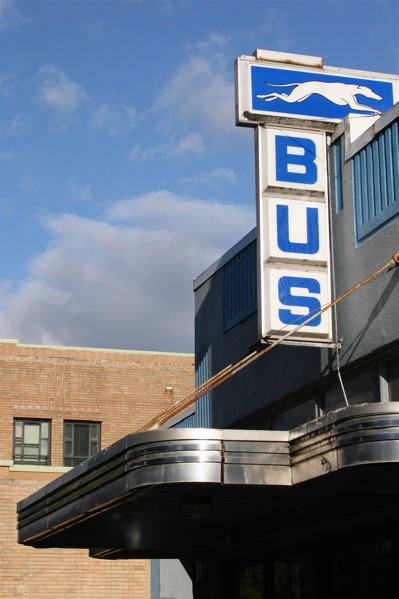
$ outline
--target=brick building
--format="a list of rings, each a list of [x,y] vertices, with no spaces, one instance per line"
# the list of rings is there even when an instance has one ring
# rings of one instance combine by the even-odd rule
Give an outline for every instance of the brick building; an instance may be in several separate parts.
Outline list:
[[[103,599],[129,597],[148,599],[150,595],[150,561],[144,560],[107,562],[90,559],[86,550],[66,549],[53,549],[38,551],[17,544],[16,517],[16,503],[93,454],[143,426],[158,413],[189,393],[194,385],[194,357],[188,354],[54,347],[20,344],[15,340],[0,340],[0,509],[2,528],[0,535],[0,598],[80,598]]]

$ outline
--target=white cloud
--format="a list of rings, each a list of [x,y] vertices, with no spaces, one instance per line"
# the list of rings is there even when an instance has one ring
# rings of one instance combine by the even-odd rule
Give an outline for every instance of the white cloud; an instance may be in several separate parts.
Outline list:
[[[228,182],[233,183],[237,182],[237,177],[235,173],[231,168],[226,167],[222,167],[217,169],[216,169],[210,173],[210,178],[213,180],[219,180]]]
[[[97,40],[102,38],[104,30],[104,25],[101,21],[97,20],[88,25],[84,24],[85,27],[88,32],[90,38],[93,39]]]
[[[163,83],[159,87],[156,97],[149,111],[143,115],[141,120],[151,120],[155,125],[158,136],[163,135],[165,140],[148,150],[136,145],[129,155],[130,159],[144,158],[148,159],[159,158],[174,158],[187,155],[205,156],[210,153],[215,154],[229,143],[226,138],[236,135],[234,112],[234,81],[231,57],[226,55],[227,39],[221,35],[211,34],[204,40],[187,46],[182,53],[182,57],[177,67],[165,75]]]
[[[202,156],[205,152],[205,148],[202,136],[197,133],[192,133],[185,136],[162,143],[147,150],[142,149],[141,146],[135,146],[129,154],[129,159],[133,161],[137,159],[151,159],[155,158],[160,159],[169,159],[177,157],[184,157],[190,155]]]
[[[13,152],[0,152],[0,158],[1,160],[14,161],[21,161],[22,159],[22,157],[20,155]]]
[[[36,99],[41,107],[50,108],[59,114],[66,114],[74,112],[82,103],[89,100],[89,96],[82,87],[78,83],[71,81],[68,75],[51,64],[47,64],[39,69],[39,82],[36,92]]]
[[[4,137],[13,137],[22,135],[26,131],[33,125],[34,119],[30,115],[22,114],[15,115],[10,123],[4,127],[2,127],[1,134]]]
[[[9,99],[15,97],[15,89],[17,85],[18,80],[17,76],[13,74],[14,75],[6,75],[0,76],[0,94],[5,98]]]
[[[69,190],[73,197],[79,200],[85,200],[83,201],[90,200],[92,197],[91,192],[92,184],[82,185],[76,184],[72,178],[67,181],[67,186]]]
[[[223,57],[223,50],[226,40],[220,36],[210,35],[204,42],[188,47],[183,61],[161,89],[152,109],[160,117],[159,124],[162,129],[168,131],[195,125],[200,130],[212,135],[230,132],[234,129],[234,92],[233,77],[231,69],[227,70]],[[166,112],[168,118],[163,118]]]
[[[120,106],[110,106],[104,103],[100,107],[94,110],[92,116],[91,123],[94,129],[106,129],[110,135],[114,136],[125,131],[132,129],[136,123],[136,111],[133,107],[123,104]]]
[[[288,52],[293,48],[294,40],[288,35],[287,22],[286,17],[280,13],[272,10],[267,10],[263,19],[263,22],[259,23],[261,32],[263,37],[268,40],[268,47]],[[340,3],[335,2],[335,7],[338,7]],[[343,2],[341,6],[345,6]]]
[[[237,176],[233,169],[226,167],[221,167],[208,172],[199,173],[190,177],[180,179],[179,182],[184,185],[186,189],[195,189],[206,188],[211,189],[219,194],[223,192],[226,188],[226,184],[230,183],[231,184],[237,183]]]
[[[0,30],[8,28],[25,24],[26,22],[20,11],[13,0],[0,0]]]
[[[226,167],[221,167],[204,174],[190,180],[197,180],[204,182],[206,182],[211,185],[216,185],[228,183],[237,183],[237,178],[236,174],[232,168]],[[190,181],[188,178],[187,181]]]
[[[159,191],[117,202],[108,212],[102,222],[71,215],[63,215],[49,219],[46,224],[54,238],[52,244],[30,263],[30,277],[16,290],[3,292],[0,325],[3,336],[31,343],[110,347],[165,351],[193,351],[193,303],[192,280],[197,276],[235,242],[252,228],[254,221],[253,211],[246,206],[221,204],[192,198],[184,198],[167,191]]]
[[[168,157],[184,156],[188,154],[202,155],[204,152],[204,146],[202,138],[200,134],[196,133],[192,133],[180,138],[176,144],[173,144],[168,153]]]

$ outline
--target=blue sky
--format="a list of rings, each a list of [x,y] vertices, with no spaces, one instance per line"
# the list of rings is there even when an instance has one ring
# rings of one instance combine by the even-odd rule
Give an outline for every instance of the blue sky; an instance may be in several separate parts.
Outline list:
[[[1,109],[0,132],[0,338],[14,338],[27,343],[181,352],[193,352],[193,303],[192,280],[255,225],[255,196],[253,130],[234,127],[234,61],[237,56],[250,55],[258,48],[324,57],[325,65],[388,73],[399,72],[399,3],[395,0],[320,0],[316,1],[218,0],[0,0],[0,87]]]

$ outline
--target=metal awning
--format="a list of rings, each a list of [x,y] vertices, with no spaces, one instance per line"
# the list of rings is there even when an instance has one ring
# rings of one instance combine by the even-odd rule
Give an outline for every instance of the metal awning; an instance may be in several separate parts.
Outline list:
[[[289,432],[236,430],[186,429],[153,430],[129,435],[54,481],[18,504],[19,542],[36,547],[66,547],[89,548],[94,557],[117,558],[179,557],[231,552],[244,553],[267,539],[269,546],[299,536],[304,538],[334,530],[339,522],[347,527],[357,526],[366,513],[369,522],[381,522],[398,515],[399,487],[391,482],[399,473],[399,405],[390,403],[357,406],[336,411]]]

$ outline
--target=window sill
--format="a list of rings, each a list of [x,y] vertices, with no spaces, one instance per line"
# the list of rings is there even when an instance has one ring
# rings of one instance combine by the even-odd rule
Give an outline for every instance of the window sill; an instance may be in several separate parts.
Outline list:
[[[73,468],[69,467],[50,466],[30,465],[20,465],[22,464],[14,465],[11,461],[11,465],[9,467],[10,472],[32,472],[55,473],[63,473],[67,472]]]

